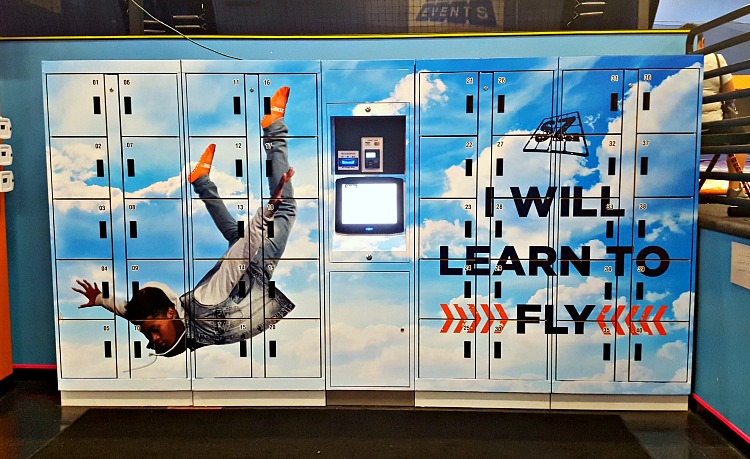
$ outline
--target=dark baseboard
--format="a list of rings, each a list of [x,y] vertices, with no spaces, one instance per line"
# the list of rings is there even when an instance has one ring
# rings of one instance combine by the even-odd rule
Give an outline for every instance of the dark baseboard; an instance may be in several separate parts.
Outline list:
[[[726,420],[718,416],[711,411],[692,397],[689,397],[689,408],[700,417],[709,425],[723,436],[734,446],[745,455],[750,457],[750,442],[745,438],[739,434],[731,427],[727,425]]]
[[[53,368],[22,368],[14,367],[13,376],[18,380],[26,380],[49,381],[57,381],[57,371]]]
[[[12,373],[1,380],[0,381],[0,396],[4,395],[13,389],[15,383],[14,380],[14,374]]]

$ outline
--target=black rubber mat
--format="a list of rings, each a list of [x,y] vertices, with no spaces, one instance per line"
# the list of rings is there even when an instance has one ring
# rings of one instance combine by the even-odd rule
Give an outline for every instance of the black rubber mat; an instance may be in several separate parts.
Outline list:
[[[418,457],[569,458],[645,458],[649,457],[618,415],[546,411],[448,410],[407,409],[300,408],[280,409],[250,408],[197,409],[91,409],[33,456],[37,458],[120,458],[154,457],[173,458],[322,457],[360,458]]]

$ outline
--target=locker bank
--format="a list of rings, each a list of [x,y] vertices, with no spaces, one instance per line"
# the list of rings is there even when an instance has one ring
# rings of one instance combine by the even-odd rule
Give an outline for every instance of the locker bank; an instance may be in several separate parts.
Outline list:
[[[479,58],[264,60],[44,60],[42,72],[57,370],[64,405],[327,405],[327,397],[359,391],[371,398],[404,396],[416,406],[496,408],[609,408],[685,410],[691,389],[697,237],[697,163],[683,159],[697,156],[702,80],[702,57],[679,55],[560,55],[541,57]],[[293,194],[283,198],[293,215],[266,219],[257,229],[253,222],[274,204],[275,144],[281,144],[293,172]],[[222,304],[197,307],[193,297],[220,267],[246,274]],[[128,301],[146,287],[165,292],[176,313],[134,319]],[[210,209],[222,206],[243,240],[263,240],[258,251],[234,259]],[[216,146],[209,176],[218,191],[208,203],[186,179],[210,144]],[[277,90],[290,88],[281,131],[260,126],[272,112]],[[170,349],[161,351],[151,324],[182,331]],[[99,295],[86,307],[85,285],[95,285]],[[281,315],[271,305],[283,300],[290,307]]]

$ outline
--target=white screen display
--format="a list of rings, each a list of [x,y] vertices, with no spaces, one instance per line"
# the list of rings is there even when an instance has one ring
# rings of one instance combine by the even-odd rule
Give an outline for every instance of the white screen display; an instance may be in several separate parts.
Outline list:
[[[341,190],[341,223],[346,224],[396,224],[398,220],[398,187],[396,183],[359,183],[357,184],[345,184]]]

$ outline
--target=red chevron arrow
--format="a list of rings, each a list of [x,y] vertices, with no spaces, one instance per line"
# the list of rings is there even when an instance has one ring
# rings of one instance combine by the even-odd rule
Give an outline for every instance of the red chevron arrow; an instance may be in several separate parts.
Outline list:
[[[484,334],[489,332],[490,327],[492,323],[495,319],[495,317],[493,316],[488,304],[482,304],[481,306],[484,312],[488,319],[484,326],[481,330],[480,333]]]
[[[639,323],[644,331],[649,335],[652,335],[653,333],[648,325],[648,317],[650,316],[651,312],[653,309],[653,305],[647,305],[642,316],[639,321]]]
[[[602,310],[597,319],[597,322],[603,334],[607,335],[611,335],[611,332],[605,321],[607,313],[611,310],[611,305],[604,305]]]
[[[617,307],[615,312],[613,315],[611,322],[614,327],[615,327],[615,331],[617,335],[625,335],[624,329],[621,326],[619,322],[619,317],[625,309],[625,306],[621,305]]]
[[[454,333],[461,333],[463,326],[465,322],[468,318],[466,314],[462,308],[459,305],[455,304],[453,305],[456,309],[461,320],[458,323],[456,327],[453,332]]]
[[[447,333],[447,332],[451,325],[454,319],[454,317],[451,312],[449,306],[446,304],[441,304],[441,307],[444,313],[447,318],[443,326],[440,331],[440,333]]]
[[[667,305],[662,305],[659,309],[657,313],[654,317],[654,325],[660,335],[665,335],[667,334],[661,323],[661,319],[662,317],[665,313],[667,309]]]
[[[632,336],[633,335],[639,335],[638,331],[633,320],[638,311],[639,307],[638,305],[632,305],[631,310],[627,317],[626,316],[625,322],[627,325]]]
[[[501,304],[497,303],[494,303],[494,305],[501,319],[500,318],[500,323],[501,325],[499,331],[494,332],[496,333],[500,333],[504,330],[506,325],[508,321],[508,316]]]
[[[467,332],[468,333],[474,333],[478,325],[481,321],[481,317],[477,312],[477,310],[474,304],[468,304],[468,307],[471,313],[474,317],[473,323],[472,323]]]

